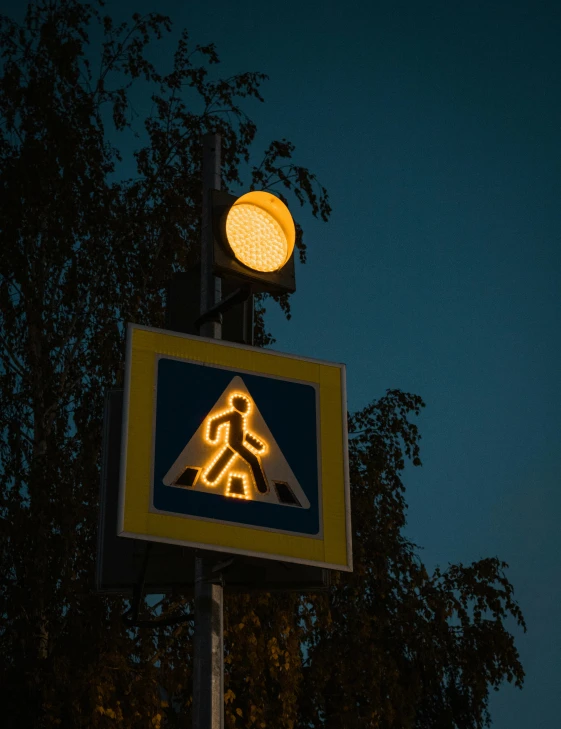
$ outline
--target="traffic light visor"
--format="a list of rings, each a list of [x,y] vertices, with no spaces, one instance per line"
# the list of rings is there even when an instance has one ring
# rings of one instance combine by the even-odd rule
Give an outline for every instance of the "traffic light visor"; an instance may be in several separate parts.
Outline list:
[[[240,196],[228,211],[225,224],[228,243],[235,257],[244,265],[258,272],[272,272],[280,270],[288,261],[294,248],[295,238],[295,226],[291,215],[285,204],[278,198],[270,193],[261,191],[253,191]]]

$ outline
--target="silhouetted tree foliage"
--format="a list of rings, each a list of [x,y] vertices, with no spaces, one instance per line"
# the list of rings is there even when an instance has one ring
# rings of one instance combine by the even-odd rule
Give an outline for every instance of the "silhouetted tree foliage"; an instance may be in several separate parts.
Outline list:
[[[153,65],[151,47],[171,31],[171,20],[161,15],[134,16],[129,23],[115,24],[101,7],[72,0],[40,0],[30,5],[21,26],[5,16],[1,21],[0,135],[1,465],[0,633],[2,725],[12,727],[185,727],[190,718],[193,608],[187,599],[164,597],[157,606],[143,605],[144,616],[184,612],[185,623],[156,629],[127,627],[120,618],[129,605],[124,599],[99,596],[92,591],[96,543],[102,404],[105,390],[122,383],[124,325],[127,321],[161,326],[166,278],[195,260],[199,240],[201,136],[212,129],[223,134],[223,183],[231,188],[245,182],[260,188],[279,187],[326,221],[330,212],[327,194],[310,171],[293,163],[294,148],[287,140],[271,142],[260,165],[250,155],[257,128],[242,109],[243,99],[260,98],[261,73],[242,73],[222,80],[211,72],[219,60],[213,45],[194,45],[183,31],[167,72]],[[489,690],[508,680],[520,686],[524,675],[506,619],[525,625],[500,561],[491,558],[429,574],[403,534],[406,515],[402,474],[407,459],[420,466],[418,431],[411,419],[424,406],[419,397],[390,390],[386,395],[349,419],[355,566],[354,573],[336,575],[330,592],[317,597],[265,594],[228,598],[225,617],[226,719],[227,727],[472,729],[486,724]],[[153,108],[143,121],[133,107],[138,88]],[[257,331],[261,345],[269,341],[261,304]],[[135,144],[133,162],[122,161],[119,150]],[[303,260],[305,248],[300,227],[297,242]]]

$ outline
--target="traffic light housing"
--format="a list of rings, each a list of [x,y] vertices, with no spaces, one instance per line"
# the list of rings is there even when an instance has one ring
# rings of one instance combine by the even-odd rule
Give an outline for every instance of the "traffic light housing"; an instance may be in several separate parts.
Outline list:
[[[244,284],[249,283],[255,293],[265,292],[275,294],[293,293],[296,289],[295,280],[294,253],[295,230],[293,221],[288,209],[280,199],[268,192],[251,192],[239,197],[222,191],[212,190],[213,262],[215,275]]]

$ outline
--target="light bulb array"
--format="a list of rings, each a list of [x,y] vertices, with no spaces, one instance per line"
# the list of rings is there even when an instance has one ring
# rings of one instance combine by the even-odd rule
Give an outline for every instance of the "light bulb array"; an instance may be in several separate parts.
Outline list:
[[[250,398],[241,391],[233,391],[228,398],[229,407],[212,416],[207,419],[204,435],[205,442],[210,445],[224,444],[202,470],[201,479],[208,486],[212,488],[216,487],[240,457],[235,448],[230,442],[231,421],[233,417],[242,417],[243,446],[256,456],[262,456],[268,452],[268,445],[262,440],[252,433],[248,432],[247,425],[247,419],[253,408],[253,404]],[[230,472],[225,495],[238,498],[250,499],[247,475]],[[243,477],[244,491],[243,495],[231,492],[232,479],[236,476]]]
[[[243,203],[234,205],[229,211],[226,221],[226,234],[229,244],[237,259],[245,265],[254,270],[262,272],[273,272],[283,267],[290,255],[287,237],[281,226],[271,214],[257,205]]]
[[[243,473],[237,473],[231,472],[228,478],[226,494],[225,495],[233,498],[237,498],[246,500],[250,500],[249,489],[249,485],[247,475]],[[243,493],[231,492],[234,478],[241,479],[243,486]]]

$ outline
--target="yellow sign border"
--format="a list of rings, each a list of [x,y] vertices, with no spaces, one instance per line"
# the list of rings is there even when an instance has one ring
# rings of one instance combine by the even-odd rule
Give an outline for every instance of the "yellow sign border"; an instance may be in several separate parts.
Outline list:
[[[346,415],[345,366],[241,345],[137,325],[129,324],[127,331],[127,351],[124,400],[118,534],[122,536],[312,565],[345,571],[352,571],[352,561]],[[150,509],[155,409],[156,363],[158,355],[198,362],[204,364],[317,385],[319,392],[319,445],[322,485],[321,513],[322,531],[321,537],[287,534],[255,527],[156,512]]]

